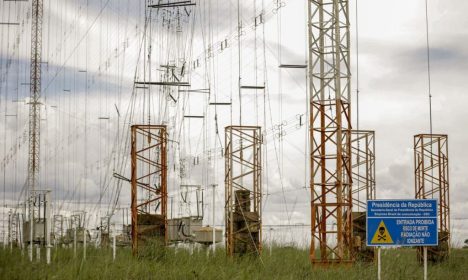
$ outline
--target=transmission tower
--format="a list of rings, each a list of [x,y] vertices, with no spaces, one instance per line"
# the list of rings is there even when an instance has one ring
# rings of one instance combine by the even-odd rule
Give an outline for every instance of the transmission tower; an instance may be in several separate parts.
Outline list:
[[[310,257],[313,264],[322,265],[353,263],[352,244],[352,229],[351,150],[351,114],[350,59],[349,2],[344,0],[309,0],[308,5],[309,64],[310,100],[310,134],[311,144],[310,165],[311,209],[311,227],[312,236],[311,240]]]
[[[31,231],[31,235],[29,240],[30,246],[29,251],[31,261],[32,259],[32,255],[34,236],[34,212],[32,202],[32,196],[38,184],[39,170],[40,138],[40,102],[39,102],[41,91],[41,65],[42,43],[42,28],[43,6],[43,0],[32,0],[31,50],[30,73],[30,98],[29,103],[30,107],[29,112],[29,150],[28,173],[29,207],[29,224]]]

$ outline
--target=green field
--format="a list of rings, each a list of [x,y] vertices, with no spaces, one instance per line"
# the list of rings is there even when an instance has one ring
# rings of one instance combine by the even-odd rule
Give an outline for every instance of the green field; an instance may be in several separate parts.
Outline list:
[[[191,255],[188,251],[180,249],[176,251],[172,248],[153,250],[147,250],[144,257],[138,258],[133,258],[129,249],[119,248],[116,261],[112,261],[112,252],[108,250],[88,248],[86,261],[82,260],[81,254],[78,250],[77,258],[73,258],[73,249],[53,249],[52,265],[41,263],[30,263],[26,252],[23,256],[18,248],[12,251],[0,249],[0,279],[7,279],[348,279],[376,279],[377,272],[376,263],[371,265],[358,263],[352,267],[335,267],[327,269],[312,268],[308,258],[308,251],[291,248],[276,247],[272,251],[272,256],[267,249],[260,258],[248,258],[230,259],[225,257],[225,251],[221,249],[217,250],[215,255],[209,255],[203,250],[196,251]],[[423,279],[422,267],[417,263],[415,249],[395,249],[391,250],[382,250],[382,279]],[[457,249],[452,251],[452,255],[448,261],[442,264],[429,266],[429,279],[468,279],[468,250]]]

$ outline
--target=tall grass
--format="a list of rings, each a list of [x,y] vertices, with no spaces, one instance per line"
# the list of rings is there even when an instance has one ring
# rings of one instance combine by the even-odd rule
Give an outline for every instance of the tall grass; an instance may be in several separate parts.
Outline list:
[[[268,248],[264,252],[261,258],[226,258],[224,249],[219,248],[215,254],[207,254],[206,250],[194,250],[192,254],[186,249],[163,248],[154,246],[142,252],[141,257],[137,258],[132,257],[130,249],[126,248],[119,248],[115,262],[112,259],[112,251],[108,249],[87,248],[87,259],[83,261],[80,249],[76,259],[73,255],[73,249],[53,249],[52,264],[46,265],[43,258],[41,263],[35,262],[30,264],[26,251],[23,256],[19,249],[9,250],[0,250],[0,279],[7,279],[347,279],[376,279],[377,272],[376,264],[366,264],[358,263],[352,267],[333,267],[328,269],[311,267],[308,257],[308,251],[294,248],[274,247],[270,256]],[[417,263],[415,250],[409,249],[382,250],[382,259],[383,279],[422,279],[423,275],[422,267]],[[429,266],[429,279],[468,279],[468,250],[453,250],[450,259],[445,263]]]

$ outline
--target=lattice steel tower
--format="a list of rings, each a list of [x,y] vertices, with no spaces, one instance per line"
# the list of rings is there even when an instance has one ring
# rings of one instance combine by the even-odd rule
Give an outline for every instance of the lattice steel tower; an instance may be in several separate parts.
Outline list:
[[[40,136],[40,102],[39,102],[41,91],[41,65],[42,43],[42,29],[43,7],[43,0],[32,0],[32,16],[31,39],[31,50],[30,73],[30,98],[29,103],[30,107],[29,112],[29,147],[28,176],[28,183],[29,195],[32,199],[32,194],[38,185],[39,173]],[[31,221],[34,221],[34,213],[32,205],[29,205],[29,219],[31,228],[34,229],[34,226],[31,226]],[[32,261],[32,240],[30,240],[30,258]],[[30,236],[34,236],[33,230]]]
[[[162,125],[131,125],[131,189],[132,251],[134,255],[138,255],[138,248],[147,241],[152,240],[159,240],[162,246],[167,244],[167,152],[167,139],[166,126]]]
[[[261,128],[257,126],[229,126],[225,128],[225,198],[226,252],[228,256],[239,255],[260,255],[262,248],[262,214],[261,210],[262,200],[262,174],[261,151],[262,139]]]
[[[352,130],[351,134],[352,174],[352,190],[353,212],[352,211],[354,254],[355,258],[364,261],[370,262],[374,261],[374,248],[366,246],[366,216],[367,200],[371,200],[376,199],[375,159],[375,132],[368,130]]]
[[[327,265],[337,263],[353,263],[352,246],[352,220],[351,216],[352,206],[351,173],[351,117],[350,98],[351,94],[350,79],[350,61],[349,2],[342,0],[309,0],[308,5],[309,62],[310,100],[310,126],[311,152],[310,156],[311,168],[311,227],[312,236],[311,240],[310,257],[313,264]]]
[[[415,174],[415,197],[418,199],[424,199],[433,198],[438,199],[438,235],[439,245],[437,246],[428,248],[428,260],[435,262],[439,262],[444,260],[449,256],[450,250],[450,209],[449,182],[448,149],[448,136],[439,134],[420,134],[414,136],[414,152]],[[422,262],[422,248],[418,248],[418,259]]]

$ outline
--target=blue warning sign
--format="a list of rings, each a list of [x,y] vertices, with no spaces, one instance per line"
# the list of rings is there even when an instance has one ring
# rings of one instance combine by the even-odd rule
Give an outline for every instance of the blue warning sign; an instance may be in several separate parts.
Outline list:
[[[367,203],[367,246],[434,246],[438,245],[437,215],[437,199],[413,199],[411,200],[369,200]]]

